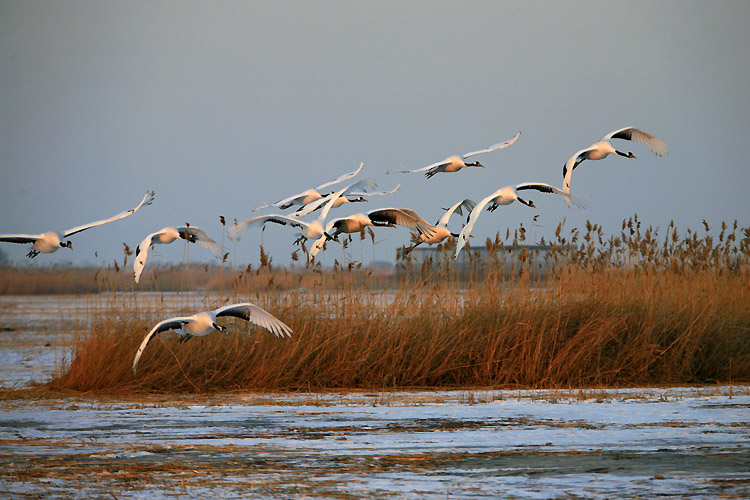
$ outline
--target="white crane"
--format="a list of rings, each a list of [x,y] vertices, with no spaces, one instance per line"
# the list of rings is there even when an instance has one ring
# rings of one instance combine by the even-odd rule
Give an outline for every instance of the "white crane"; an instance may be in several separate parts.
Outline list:
[[[271,204],[266,203],[252,210],[255,211],[265,208],[276,207],[285,210],[295,205],[306,205],[325,196],[319,192],[328,187],[353,178],[362,170],[365,162],[361,162],[359,168],[355,171],[344,174],[333,180],[322,184],[314,188],[308,189],[300,193],[288,197],[284,199]]]
[[[414,170],[389,170],[386,174],[397,173],[418,173],[425,172],[425,177],[430,178],[439,172],[456,172],[466,167],[485,167],[478,161],[467,163],[464,161],[468,158],[475,155],[486,153],[506,148],[514,143],[520,135],[520,131],[511,139],[504,142],[495,144],[485,149],[471,152],[460,156],[456,155],[450,156],[445,159],[422,168]]]
[[[400,187],[400,183],[393,189],[389,191],[371,192],[366,189],[373,189],[376,185],[373,180],[366,180],[353,185],[337,198],[332,207],[332,208],[338,208],[346,203],[366,202],[370,201],[367,198],[375,196],[387,196],[396,192]],[[298,217],[302,217],[318,209],[329,200],[332,193],[318,200],[312,202],[297,210],[294,215]]]
[[[424,219],[411,209],[405,208],[384,208],[372,210],[366,213],[359,213],[346,217],[331,220],[326,227],[326,236],[318,238],[311,248],[310,255],[315,257],[328,239],[336,239],[340,233],[354,233],[363,231],[367,226],[382,227],[393,227],[397,225],[415,229],[420,234],[426,234],[429,238],[436,230]]]
[[[156,232],[150,234],[140,243],[136,249],[136,257],[133,264],[135,283],[139,283],[140,276],[145,266],[150,247],[156,244],[169,244],[180,238],[188,242],[197,243],[210,250],[216,258],[222,258],[222,249],[220,245],[199,228],[190,225],[176,228],[171,226],[167,226]]]
[[[612,139],[619,139],[638,142],[645,145],[650,149],[658,156],[662,156],[667,153],[667,144],[655,136],[642,130],[632,127],[625,127],[610,133],[603,137],[600,141],[585,149],[579,151],[569,158],[563,167],[563,190],[570,193],[570,184],[573,170],[582,162],[586,160],[599,160],[605,158],[610,154],[615,154],[627,158],[637,158],[632,152],[625,153],[615,149],[609,141]]]
[[[290,337],[293,332],[289,327],[274,316],[258,306],[251,303],[239,303],[221,307],[211,311],[200,312],[191,316],[175,317],[159,322],[145,337],[137,351],[132,367],[133,375],[135,376],[138,363],[146,347],[157,334],[174,329],[181,336],[179,342],[184,342],[195,336],[205,336],[215,330],[226,333],[226,327],[219,326],[216,322],[218,317],[230,316],[240,318],[262,327],[279,337]]]
[[[526,190],[534,190],[546,193],[557,194],[563,196],[567,200],[573,201],[578,205],[584,206],[576,197],[554,186],[544,183],[530,182],[514,185],[504,186],[485,198],[475,205],[471,212],[467,223],[459,234],[455,252],[454,259],[457,259],[461,250],[466,244],[473,228],[483,209],[487,205],[487,210],[491,212],[501,205],[508,205],[516,201],[532,208],[536,208],[533,201],[523,199],[518,196],[517,191]]]
[[[330,233],[331,238],[336,238],[338,234],[345,233],[353,233],[362,231],[366,226],[389,227],[394,227],[398,225],[410,228],[414,228],[421,233],[425,233],[430,235],[434,233],[433,227],[413,210],[406,208],[383,208],[372,210],[366,213],[359,213],[347,217],[335,219],[331,223],[334,232]]]
[[[434,233],[431,237],[423,232],[418,232],[412,233],[411,241],[414,243],[409,250],[411,250],[423,243],[431,245],[440,243],[450,236],[459,237],[458,233],[451,232],[447,227],[449,220],[453,214],[463,215],[463,210],[470,211],[475,207],[476,203],[472,200],[468,199],[464,199],[447,208],[444,213],[433,227]]]
[[[40,253],[53,253],[62,248],[70,248],[72,251],[72,242],[64,239],[75,234],[94,227],[127,217],[139,210],[142,206],[151,204],[156,194],[152,191],[147,191],[143,199],[137,207],[120,213],[109,218],[78,226],[63,232],[51,231],[37,235],[21,234],[6,234],[0,235],[0,241],[23,244],[28,243],[34,244],[26,256],[30,258],[34,258]]]
[[[304,222],[299,217],[274,214],[250,218],[236,224],[227,231],[230,239],[237,240],[243,230],[252,225],[264,225],[268,222],[291,226],[299,229],[298,236],[294,243],[297,244],[308,239],[316,240],[322,237],[327,238],[331,237],[325,232],[324,222],[330,210],[338,197],[351,186],[347,186],[334,194],[325,204],[320,214],[316,220],[311,222]]]

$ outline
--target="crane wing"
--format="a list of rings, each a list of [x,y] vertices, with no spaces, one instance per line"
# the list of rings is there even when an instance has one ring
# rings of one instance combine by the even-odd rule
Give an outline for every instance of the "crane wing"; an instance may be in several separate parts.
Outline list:
[[[562,190],[556,187],[546,183],[530,182],[526,183],[520,183],[515,186],[516,190],[536,190],[542,192],[551,193],[570,196]]]
[[[418,173],[425,172],[431,169],[436,168],[447,166],[451,163],[448,159],[445,159],[440,161],[424,167],[418,169],[412,170],[390,170],[386,172],[387,174],[398,173]]]
[[[344,196],[353,195],[357,195],[361,196],[368,195],[372,195],[366,191],[375,187],[376,185],[375,181],[371,179],[367,179],[350,185],[343,193]],[[292,216],[301,218],[311,213],[319,208],[330,200],[334,193],[332,192],[320,198],[305,205],[296,211]],[[355,192],[356,189],[364,190],[361,192]]]
[[[208,236],[206,232],[199,228],[194,226],[189,226],[185,227],[178,227],[178,232],[181,238],[193,243],[197,243],[210,250],[215,257],[220,258],[222,255],[222,248],[217,242]]]
[[[8,234],[0,235],[0,242],[7,242],[24,244],[25,243],[33,243],[42,237],[42,235],[36,235],[18,234],[14,235]]]
[[[365,191],[357,191],[351,190],[344,195],[351,196],[385,196],[393,194],[400,189],[400,183],[398,183],[396,187],[390,191],[372,192],[364,190]]]
[[[434,230],[431,225],[414,211],[407,208],[385,208],[383,209],[378,209],[367,212],[367,215],[375,225],[388,226],[399,225],[409,228],[413,228],[429,237],[434,236]]]
[[[632,141],[640,143],[646,146],[654,152],[657,156],[662,156],[667,153],[667,144],[652,134],[637,128],[631,127],[626,127],[612,132],[606,135],[602,140],[616,139],[620,139]]]
[[[309,196],[321,196],[319,192],[315,189],[308,189],[304,191],[288,197],[284,199],[277,201],[270,205],[266,204],[256,208],[252,211],[256,211],[262,208],[271,207],[282,207],[282,209],[288,208],[288,206],[301,203],[303,200]]]
[[[315,188],[318,192],[320,190],[330,186],[350,179],[356,176],[362,169],[364,165],[364,162],[361,162],[359,167],[357,170],[342,175],[332,181],[320,185]]]
[[[456,203],[447,209],[437,222],[436,226],[448,227],[447,226],[451,216],[455,213],[459,215],[463,215],[462,212],[464,209],[468,211],[472,210],[476,204],[473,200],[468,199],[464,199]]]
[[[583,149],[579,151],[572,156],[568,160],[563,167],[563,190],[568,193],[570,189],[570,184],[573,170],[582,162],[584,161],[584,154],[592,149],[590,146],[589,148]]]
[[[136,255],[133,264],[135,283],[139,283],[140,276],[145,266],[151,244],[154,237],[160,234],[160,231],[148,235],[138,246],[136,249]]]
[[[327,217],[336,200],[354,184],[351,184],[330,195],[328,200],[323,207],[320,214],[317,219],[321,224],[324,222]]]
[[[112,217],[76,227],[65,231],[64,237],[68,237],[72,235],[93,227],[101,225],[130,216],[137,211],[144,205],[150,205],[153,201],[155,195],[154,191],[147,191],[146,194],[140,204],[134,208],[120,213]]]
[[[484,198],[475,205],[470,214],[468,221],[459,234],[454,255],[454,260],[457,259],[461,250],[467,243],[475,224],[482,212],[485,206],[498,195],[500,190],[499,190]]]
[[[533,182],[517,184],[514,188],[518,191],[523,190],[536,190],[541,192],[560,195],[564,197],[569,207],[573,202],[577,207],[586,208],[586,203],[577,197],[561,189],[547,183]]]
[[[227,233],[230,239],[234,240],[238,240],[242,232],[251,225],[262,225],[268,222],[271,222],[283,225],[290,225],[296,227],[303,228],[306,223],[294,217],[276,214],[267,215],[250,218],[240,222],[236,223],[228,229]]]
[[[150,332],[145,337],[136,353],[132,367],[133,375],[135,376],[138,363],[145,348],[157,334],[166,331],[179,329],[186,325],[190,321],[190,317],[175,317],[163,321],[154,326]]]
[[[250,303],[242,303],[238,304],[228,305],[215,310],[216,317],[229,316],[240,318],[251,322],[268,330],[279,337],[290,337],[292,332],[291,328],[257,305]]]
[[[464,159],[474,155],[486,153],[506,148],[513,144],[520,136],[521,132],[519,131],[514,137],[504,142],[498,143],[491,146],[485,149],[480,150],[471,152],[464,155],[463,156]]]

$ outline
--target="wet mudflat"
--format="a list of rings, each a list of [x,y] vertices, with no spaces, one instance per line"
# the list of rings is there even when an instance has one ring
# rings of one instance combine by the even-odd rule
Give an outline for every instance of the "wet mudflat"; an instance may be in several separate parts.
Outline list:
[[[138,401],[76,399],[38,400],[7,400],[0,402],[0,495],[4,498],[391,498],[489,498],[750,497],[750,392],[745,388],[713,387],[595,391],[504,391],[274,395],[233,395],[210,397],[151,398]]]

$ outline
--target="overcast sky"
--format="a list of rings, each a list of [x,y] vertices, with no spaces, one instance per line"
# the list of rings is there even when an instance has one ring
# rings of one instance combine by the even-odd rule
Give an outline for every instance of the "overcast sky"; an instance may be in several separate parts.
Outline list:
[[[67,229],[135,207],[147,189],[157,191],[155,203],[128,218],[72,236],[74,249],[37,257],[36,263],[106,263],[122,259],[122,242],[134,247],[145,235],[168,225],[193,224],[221,240],[220,214],[229,220],[247,218],[263,200],[274,201],[315,186],[366,163],[360,178],[373,178],[383,191],[402,183],[397,195],[332,211],[334,217],[382,207],[411,207],[432,223],[451,203],[467,197],[477,201],[504,185],[533,181],[562,185],[562,166],[571,155],[616,129],[633,125],[655,134],[669,145],[669,155],[659,158],[641,144],[620,143],[620,149],[636,153],[637,160],[614,157],[583,163],[573,175],[572,192],[590,203],[586,210],[568,209],[560,197],[534,192],[535,210],[517,203],[483,215],[475,226],[473,244],[482,245],[486,236],[538,220],[531,235],[549,237],[565,217],[567,227],[582,227],[586,220],[603,225],[606,233],[618,233],[622,220],[637,214],[644,224],[663,228],[673,219],[681,231],[738,219],[741,226],[750,226],[748,135],[750,128],[750,2],[633,1],[627,2],[329,2],[169,2],[3,1],[0,7],[0,233],[35,233]],[[511,137],[519,130],[523,134],[512,147],[477,157],[486,167],[426,178],[422,174],[384,175],[391,167],[420,168],[451,155],[477,150]],[[260,239],[277,263],[288,263],[295,235],[289,227],[270,225],[264,231],[250,227],[237,246],[237,262],[257,264]],[[376,259],[393,260],[396,248],[409,240],[407,229],[377,229]],[[173,243],[149,257],[156,262],[181,261],[184,246]],[[27,246],[1,242],[0,248],[16,261],[23,261]],[[340,247],[330,247],[321,257],[325,265],[343,257]],[[210,261],[209,252],[190,248],[191,260]],[[362,255],[358,242],[349,255],[357,261]],[[369,239],[364,251],[366,261],[372,258]]]

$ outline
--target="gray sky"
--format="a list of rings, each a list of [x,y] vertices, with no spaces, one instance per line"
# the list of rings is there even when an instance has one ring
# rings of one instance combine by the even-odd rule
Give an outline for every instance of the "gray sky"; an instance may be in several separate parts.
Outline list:
[[[607,233],[619,233],[621,221],[637,212],[644,224],[663,228],[673,219],[681,231],[738,219],[741,226],[750,226],[746,144],[750,121],[750,2],[633,1],[629,2],[169,2],[7,1],[0,2],[0,233],[34,233],[65,229],[113,215],[138,203],[146,190],[156,190],[156,202],[133,216],[71,237],[75,249],[37,257],[38,263],[105,263],[122,257],[122,241],[133,247],[147,234],[167,225],[193,224],[220,240],[219,216],[244,220],[263,200],[274,201],[315,186],[366,163],[360,178],[374,178],[383,191],[403,183],[397,195],[332,211],[332,218],[386,206],[411,207],[432,223],[450,203],[466,197],[478,200],[505,185],[536,180],[561,186],[564,161],[614,129],[632,125],[653,133],[669,144],[669,154],[659,159],[641,144],[621,144],[621,149],[635,152],[637,160],[614,157],[582,164],[573,175],[572,192],[590,203],[586,210],[568,209],[561,198],[534,192],[535,211],[517,203],[483,215],[475,227],[473,245],[483,244],[485,237],[539,218],[531,236],[551,236],[563,217],[567,228],[600,222]],[[257,264],[260,239],[277,263],[288,263],[295,233],[289,228],[270,224],[264,232],[250,227],[237,246],[237,262]],[[476,157],[487,167],[427,178],[420,174],[384,175],[393,167],[417,168],[511,138],[519,129],[523,134],[511,148]],[[376,259],[393,259],[397,247],[409,240],[407,229],[377,229]],[[183,256],[182,244],[160,247],[153,262],[180,261]],[[15,260],[24,260],[25,246],[3,243],[1,248]],[[356,260],[372,258],[369,239],[362,254],[358,242],[349,254]],[[330,246],[321,259],[326,265],[343,256],[341,248]],[[191,259],[210,261],[210,252],[191,248]]]

